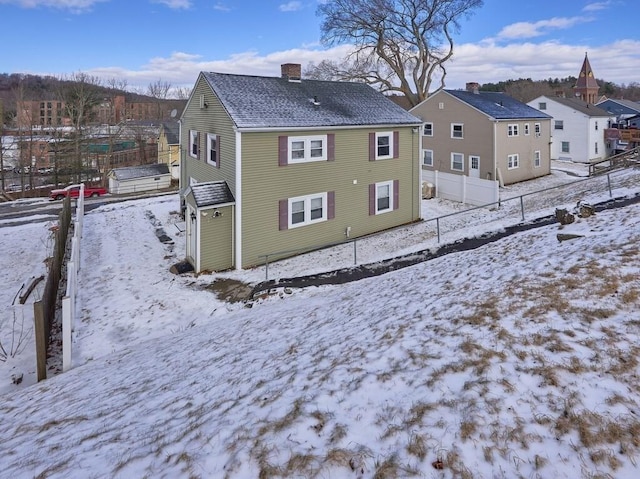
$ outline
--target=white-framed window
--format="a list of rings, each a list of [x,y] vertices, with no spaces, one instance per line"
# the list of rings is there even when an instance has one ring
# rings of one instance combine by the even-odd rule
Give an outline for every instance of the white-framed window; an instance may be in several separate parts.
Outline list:
[[[327,192],[291,198],[288,199],[288,218],[289,228],[294,228],[320,222],[327,220]]]
[[[508,124],[508,136],[511,137],[515,136],[519,136],[519,125],[517,124]]]
[[[451,170],[459,171],[463,171],[464,169],[464,155],[460,153],[451,153]]]
[[[189,155],[194,158],[198,158],[198,132],[195,130],[189,130],[189,145],[190,143],[189,151]]]
[[[561,152],[564,153],[570,153],[570,142],[566,141],[562,141],[561,144]]]
[[[387,182],[376,183],[375,188],[375,213],[379,214],[391,211],[393,210],[393,181],[385,181]]]
[[[423,150],[423,165],[428,166],[433,166],[433,150]]]
[[[463,139],[463,124],[459,123],[452,123],[451,126],[451,138]]]
[[[480,157],[478,156],[469,156],[469,166],[470,170],[479,170]]]
[[[512,155],[508,155],[508,169],[514,169],[519,167],[519,155],[517,154],[510,154]]]
[[[524,134],[525,136],[529,136],[530,134],[530,125],[529,123],[525,123],[524,126]]]
[[[554,127],[555,130],[563,130],[563,120],[555,120]]]
[[[540,137],[541,133],[541,124],[539,123],[535,123],[534,126],[534,132],[536,137]]]
[[[218,155],[219,157],[219,148],[218,135],[209,133],[207,133],[207,163],[217,167],[219,160]]]
[[[393,158],[393,132],[376,132],[375,137],[375,159],[386,159]]]
[[[538,109],[541,110],[545,110],[547,109],[547,105],[546,102],[539,102],[538,105]]]
[[[595,129],[597,132],[598,128],[598,123],[599,122],[595,121]]]
[[[535,151],[534,152],[534,167],[537,168],[541,166],[541,152],[537,150]]]
[[[289,154],[288,163],[300,163],[318,161],[327,161],[327,135],[315,135],[317,136],[294,137],[288,137],[288,150]]]
[[[425,123],[423,129],[423,135],[425,136],[432,137],[433,135],[433,123],[428,122],[430,123]]]

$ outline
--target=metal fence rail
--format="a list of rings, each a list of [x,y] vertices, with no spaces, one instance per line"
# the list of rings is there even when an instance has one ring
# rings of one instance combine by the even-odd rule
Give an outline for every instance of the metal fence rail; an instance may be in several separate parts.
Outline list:
[[[564,184],[514,196],[480,206],[470,207],[463,210],[436,217],[426,218],[418,223],[398,227],[406,229],[405,243],[401,245],[393,244],[398,249],[423,248],[425,243],[433,238],[440,244],[443,235],[449,231],[455,231],[459,227],[455,225],[447,230],[447,222],[458,223],[467,215],[465,226],[484,226],[492,222],[512,218],[514,224],[532,219],[550,215],[558,207],[576,204],[580,201],[588,201],[596,195],[606,192],[612,199],[614,190],[629,187],[638,187],[639,177],[632,175],[628,178],[618,178],[618,174],[627,170],[620,170],[601,175],[580,179]],[[359,257],[364,261],[371,261],[373,249],[379,251],[380,247],[368,247],[367,243],[376,238],[382,238],[387,232],[383,232],[337,242],[320,244],[305,248],[278,251],[259,256],[265,259],[265,280],[269,280],[270,266],[279,261],[298,254],[322,255],[326,256],[328,251],[336,252],[336,248],[348,247],[337,252],[341,256],[344,264],[349,262],[357,266]],[[435,228],[431,232],[415,228],[426,223],[435,223]]]

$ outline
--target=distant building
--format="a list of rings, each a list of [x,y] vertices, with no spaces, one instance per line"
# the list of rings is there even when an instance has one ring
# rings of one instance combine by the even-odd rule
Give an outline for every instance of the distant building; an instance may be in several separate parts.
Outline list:
[[[65,104],[63,101],[47,100],[36,100],[34,101],[19,101],[17,104],[17,124],[18,128],[22,128],[40,126],[67,126],[71,124],[71,119],[66,115],[65,108]]]
[[[118,95],[111,97],[106,97],[94,108],[89,116],[89,124],[115,125],[130,121],[145,121],[150,120],[163,121],[180,116],[186,104],[186,100],[165,100],[127,101],[126,95]],[[22,129],[32,127],[55,127],[72,125],[72,121],[68,114],[65,101],[49,100],[27,100],[17,102],[17,127]]]
[[[594,104],[599,100],[598,96],[599,86],[596,80],[587,56],[585,52],[585,57],[579,75],[578,79],[574,87],[575,97],[589,104]]]

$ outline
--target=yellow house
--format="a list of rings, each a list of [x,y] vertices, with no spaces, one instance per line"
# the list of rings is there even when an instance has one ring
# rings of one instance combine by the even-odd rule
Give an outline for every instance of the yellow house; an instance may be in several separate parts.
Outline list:
[[[170,172],[173,179],[178,179],[180,170],[180,152],[179,129],[179,124],[177,120],[171,120],[162,123],[159,134],[158,141],[158,163],[162,163],[167,164]]]

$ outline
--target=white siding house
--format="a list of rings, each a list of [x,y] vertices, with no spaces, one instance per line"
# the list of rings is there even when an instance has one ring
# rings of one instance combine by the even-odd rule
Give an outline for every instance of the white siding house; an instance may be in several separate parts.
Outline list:
[[[551,159],[587,163],[607,158],[611,152],[607,150],[604,132],[615,120],[613,116],[604,110],[579,99],[541,96],[529,102],[528,105],[552,116],[551,133]]]

